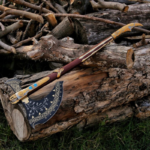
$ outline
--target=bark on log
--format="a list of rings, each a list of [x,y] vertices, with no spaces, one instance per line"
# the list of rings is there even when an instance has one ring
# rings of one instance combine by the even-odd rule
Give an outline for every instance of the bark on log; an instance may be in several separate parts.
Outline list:
[[[64,89],[63,99],[60,107],[55,116],[46,123],[42,125],[37,125],[35,129],[31,129],[22,110],[23,109],[21,104],[17,105],[11,105],[8,101],[8,97],[13,94],[13,91],[6,85],[4,83],[7,79],[2,77],[0,86],[1,88],[0,97],[4,110],[7,119],[12,130],[19,140],[24,141],[29,141],[38,139],[67,129],[75,125],[79,128],[87,127],[98,123],[103,120],[106,120],[106,122],[112,122],[124,119],[131,116],[135,115],[131,101],[136,101],[136,100],[148,95],[150,92],[149,88],[150,83],[149,79],[149,75],[145,76],[140,72],[135,71],[137,70],[131,70],[115,68],[109,69],[109,72],[103,72],[98,68],[89,68],[85,69],[81,69],[72,71],[59,79],[44,87],[30,96],[33,99],[38,99],[47,95],[58,81],[64,81],[63,85]],[[17,78],[21,79],[22,83],[22,87],[25,87],[50,73],[51,72],[44,72],[33,75],[28,75],[24,76],[20,75],[16,76]]]
[[[111,21],[121,22],[125,24],[127,24],[133,22],[138,22],[143,24],[143,28],[146,29],[150,29],[148,20],[150,19],[149,10],[149,6],[150,4],[139,4],[137,5],[129,5],[129,7],[128,12],[124,13],[121,12],[117,10],[109,10],[97,12],[90,14],[89,15],[89,16],[94,17],[100,17],[106,19],[113,20]],[[80,42],[85,41],[87,41],[87,44],[96,44],[100,41],[101,41],[110,35],[110,33],[112,33],[121,27],[115,25],[103,23],[103,22],[92,21],[92,25],[90,20],[82,19],[78,19],[80,22],[82,26],[81,26],[80,30],[84,30],[81,32],[85,32],[86,33],[86,37],[84,34],[84,37],[80,37],[80,39],[84,39]],[[130,36],[140,34],[142,34],[137,31],[133,30],[132,32],[126,33],[122,36]],[[86,44],[85,42],[84,44]]]
[[[43,36],[39,42],[37,44],[28,46],[24,46],[17,48],[16,49],[17,54],[15,56],[22,59],[28,59],[44,61],[52,62],[56,62],[65,64],[70,62],[77,58],[86,52],[94,46],[90,45],[85,45],[75,44],[73,40],[73,39],[68,37],[61,40],[57,40],[56,38],[51,35],[47,36]],[[92,57],[82,64],[82,66],[91,67],[96,67],[107,68],[114,67],[127,68],[126,63],[126,56],[127,50],[128,50],[132,47],[120,46],[116,45],[118,44],[112,43],[111,44],[102,49]],[[17,45],[22,42],[20,42],[15,45]]]

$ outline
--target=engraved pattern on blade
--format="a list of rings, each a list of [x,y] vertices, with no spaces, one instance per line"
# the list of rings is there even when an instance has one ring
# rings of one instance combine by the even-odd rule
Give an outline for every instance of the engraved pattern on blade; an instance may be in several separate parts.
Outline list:
[[[115,39],[120,35],[123,33],[128,32],[126,31],[131,31],[133,27],[138,26],[144,26],[142,24],[138,23],[132,23],[128,24],[124,26],[112,34],[113,39]]]
[[[5,83],[11,87],[12,88],[14,92],[17,92],[21,90],[20,83],[21,85],[21,81],[15,78],[14,79],[10,79],[5,82]]]
[[[63,94],[63,81],[59,81],[61,82],[57,82],[55,86],[51,92],[44,98],[43,99],[38,101],[34,100],[33,100],[29,98],[29,102],[27,103],[22,102],[26,110],[27,116],[28,121],[29,119],[29,123],[34,129],[35,127],[35,125],[42,124],[46,123],[57,111],[61,103],[62,98]]]

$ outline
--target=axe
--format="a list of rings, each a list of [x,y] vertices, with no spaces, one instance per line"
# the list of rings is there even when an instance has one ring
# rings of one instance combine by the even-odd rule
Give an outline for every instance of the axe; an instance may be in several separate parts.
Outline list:
[[[62,99],[63,93],[63,81],[57,82],[55,86],[51,92],[44,98],[40,100],[32,100],[31,98],[27,97],[32,93],[56,79],[75,67],[80,64],[93,55],[106,45],[113,41],[114,40],[120,35],[128,31],[131,31],[132,28],[136,26],[142,26],[142,24],[138,23],[131,23],[129,24],[124,26],[112,34],[112,35],[101,42],[84,54],[68,64],[61,68],[53,71],[51,74],[38,81],[30,86],[26,88],[21,90],[20,85],[20,81],[17,79],[11,79],[7,81],[6,80],[6,84],[10,85],[14,91],[15,93],[9,98],[12,104],[15,104],[21,101],[25,108],[27,116],[29,123],[33,128],[38,124],[43,124],[49,120],[57,111],[60,105]]]

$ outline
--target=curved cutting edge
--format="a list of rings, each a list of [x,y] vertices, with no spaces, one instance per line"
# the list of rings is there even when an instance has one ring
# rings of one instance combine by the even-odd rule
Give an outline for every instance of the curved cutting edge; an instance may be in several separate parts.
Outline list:
[[[55,86],[51,92],[44,98],[40,100],[33,100],[29,98],[27,101],[22,101],[23,105],[24,105],[29,123],[34,129],[35,127],[35,125],[42,124],[46,123],[49,119],[53,117],[59,108],[59,106],[60,106],[63,94],[63,81],[59,81],[61,82],[57,82]]]
[[[144,26],[142,24],[138,23],[131,23],[129,24],[128,24],[124,26],[115,32],[110,36],[114,37],[112,38],[115,39],[123,33],[128,32],[126,31],[131,31],[133,27],[138,26]]]

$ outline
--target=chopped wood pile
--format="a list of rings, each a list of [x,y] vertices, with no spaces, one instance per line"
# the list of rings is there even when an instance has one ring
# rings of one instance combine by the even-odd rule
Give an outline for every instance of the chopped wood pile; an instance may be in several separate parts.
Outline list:
[[[150,116],[150,88],[150,66],[150,25],[150,13],[148,1],[130,0],[76,0],[31,0],[27,1],[21,0],[3,0],[0,6],[0,54],[7,58],[12,56],[17,60],[22,59],[49,63],[49,71],[44,71],[30,75],[24,74],[19,75],[15,73],[15,78],[20,79],[22,88],[26,87],[46,76],[55,69],[60,68],[70,62],[79,57],[101,41],[109,36],[118,29],[123,26],[130,23],[141,23],[144,27],[134,27],[132,32],[127,32],[121,35],[118,39],[106,46],[75,69],[64,75],[60,78],[45,86],[30,95],[31,98],[38,101],[41,98],[47,95],[58,81],[64,81],[63,86],[64,90],[62,102],[56,114],[46,123],[37,125],[34,130],[29,124],[24,107],[21,102],[14,105],[10,103],[9,98],[15,92],[5,82],[10,78],[3,76],[0,80],[0,100],[10,127],[16,136],[21,141],[31,141],[57,133],[75,126],[81,129],[88,127],[105,120],[106,123],[109,123],[122,120],[132,116],[135,116],[142,119]]]

